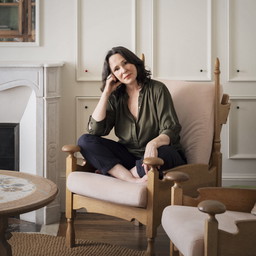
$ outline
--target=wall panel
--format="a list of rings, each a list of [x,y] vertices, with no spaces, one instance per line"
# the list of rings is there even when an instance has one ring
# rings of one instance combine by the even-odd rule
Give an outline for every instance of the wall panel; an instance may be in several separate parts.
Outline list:
[[[231,107],[229,119],[229,158],[234,159],[256,159],[256,138],[255,134],[256,130],[256,117],[255,113],[256,107],[256,97],[246,97],[240,96],[238,97],[231,97]]]
[[[191,80],[211,80],[211,45],[212,23],[212,5],[210,0],[196,0],[192,1],[188,0],[157,0],[153,1],[153,71],[154,77],[168,79]]]
[[[256,81],[256,50],[255,52],[256,38],[255,28],[256,20],[256,0],[228,0],[228,7],[229,37],[228,39],[229,43],[229,47],[228,51],[229,55],[229,81]]]
[[[104,58],[108,50],[115,46],[122,45],[134,51],[136,50],[135,42],[136,42],[136,0],[110,0],[106,1],[98,0],[77,0],[77,58],[76,62],[77,66],[77,81],[100,81]]]

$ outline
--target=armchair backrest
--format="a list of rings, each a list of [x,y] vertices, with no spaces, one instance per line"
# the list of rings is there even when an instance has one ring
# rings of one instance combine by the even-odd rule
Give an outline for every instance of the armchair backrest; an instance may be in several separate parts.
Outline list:
[[[214,78],[214,82],[194,82],[162,80],[167,86],[171,92],[179,120],[182,127],[181,136],[181,143],[185,151],[189,164],[209,164],[209,166],[216,169],[216,185],[221,186],[221,172],[222,155],[220,151],[221,145],[220,136],[222,125],[226,123],[230,108],[229,97],[228,95],[222,93],[222,88],[220,84],[220,65],[218,57],[215,63]]]
[[[215,89],[213,82],[192,82],[168,80],[161,80],[168,88],[172,96],[174,104],[182,129],[180,134],[181,136],[181,143],[185,151],[188,163],[197,163],[208,164],[211,156],[214,131],[214,99]]]

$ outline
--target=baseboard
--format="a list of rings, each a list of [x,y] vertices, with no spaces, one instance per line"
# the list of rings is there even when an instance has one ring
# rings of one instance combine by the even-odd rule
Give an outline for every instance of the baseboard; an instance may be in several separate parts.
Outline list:
[[[40,232],[41,234],[45,234],[50,235],[57,236],[59,228],[60,223],[58,221],[58,223],[47,225],[42,225]]]
[[[222,180],[222,185],[225,186],[245,186],[251,187],[256,186],[256,175],[254,174],[245,174],[241,175],[235,174],[230,174],[228,175],[223,175]]]
[[[46,225],[57,223],[59,223],[61,216],[60,205],[58,203],[54,203],[49,205],[45,207],[44,208],[44,222],[41,224]]]

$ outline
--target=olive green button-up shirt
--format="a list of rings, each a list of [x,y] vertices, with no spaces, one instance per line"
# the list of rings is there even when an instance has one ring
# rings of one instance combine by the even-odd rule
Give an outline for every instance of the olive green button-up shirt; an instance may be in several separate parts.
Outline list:
[[[99,122],[95,121],[91,116],[89,121],[90,129],[88,128],[89,133],[100,136],[108,135],[113,127],[116,135],[119,139],[119,143],[123,144],[129,151],[137,157],[142,158],[144,154],[145,148],[148,142],[161,134],[167,134],[170,138],[170,144],[175,146],[177,150],[181,149],[179,132],[180,133],[181,128],[176,113],[170,93],[166,86],[161,82],[151,79],[148,83],[144,85],[140,91],[138,102],[139,109],[137,121],[129,110],[127,103],[129,95],[125,92],[117,96],[117,95],[112,94],[109,99],[107,109],[106,118]]]

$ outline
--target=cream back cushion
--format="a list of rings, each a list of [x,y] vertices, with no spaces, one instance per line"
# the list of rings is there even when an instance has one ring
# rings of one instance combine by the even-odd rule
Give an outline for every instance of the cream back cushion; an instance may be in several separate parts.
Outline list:
[[[185,151],[188,163],[197,163],[208,164],[210,158],[212,147],[214,128],[214,83],[210,82],[192,82],[168,80],[161,80],[168,88],[172,96],[174,104],[182,129],[180,134],[181,138],[181,143]]]

